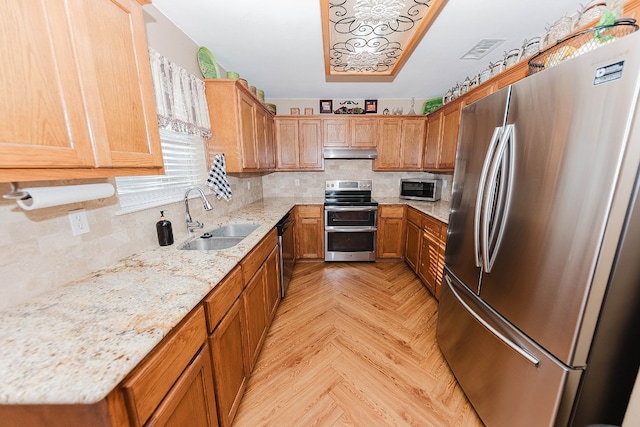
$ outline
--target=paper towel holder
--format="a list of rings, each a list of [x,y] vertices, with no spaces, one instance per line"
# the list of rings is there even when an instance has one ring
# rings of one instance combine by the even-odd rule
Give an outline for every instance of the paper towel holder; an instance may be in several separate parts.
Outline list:
[[[3,198],[6,199],[15,200],[19,200],[26,199],[30,197],[29,193],[23,190],[19,189],[19,184],[16,182],[12,182],[10,183],[11,187],[11,191],[10,192],[3,195]]]

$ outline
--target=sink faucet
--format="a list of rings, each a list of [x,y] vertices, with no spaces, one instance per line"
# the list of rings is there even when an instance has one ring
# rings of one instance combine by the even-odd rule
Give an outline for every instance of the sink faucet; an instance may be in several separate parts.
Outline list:
[[[185,193],[184,199],[186,215],[185,217],[187,226],[187,229],[189,233],[193,232],[195,229],[199,229],[203,228],[204,224],[198,221],[193,221],[190,214],[189,210],[188,197],[190,192],[194,190],[198,192],[203,202],[203,206],[206,211],[212,210],[214,208],[212,206],[205,196],[204,192],[199,186],[194,186],[187,189]]]

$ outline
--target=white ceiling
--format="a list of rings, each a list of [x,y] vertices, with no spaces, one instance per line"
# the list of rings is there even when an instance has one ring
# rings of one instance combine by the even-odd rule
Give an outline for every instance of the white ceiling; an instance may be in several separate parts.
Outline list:
[[[264,90],[267,98],[355,99],[426,98],[440,96],[459,81],[478,73],[491,62],[502,58],[505,51],[521,47],[524,40],[541,35],[559,18],[565,15],[573,15],[582,8],[578,0],[449,0],[438,17],[393,82],[376,83],[326,82],[325,77],[319,0],[154,0],[153,5],[172,21],[199,45],[208,47],[219,64],[227,70],[237,71],[253,85]],[[481,60],[466,60],[458,59],[483,38],[502,38],[507,40]]]

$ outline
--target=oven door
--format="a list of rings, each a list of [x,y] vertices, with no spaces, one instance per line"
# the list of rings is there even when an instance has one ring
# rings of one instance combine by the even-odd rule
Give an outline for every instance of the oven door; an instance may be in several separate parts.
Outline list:
[[[325,261],[375,261],[377,222],[377,207],[343,207],[325,206]]]

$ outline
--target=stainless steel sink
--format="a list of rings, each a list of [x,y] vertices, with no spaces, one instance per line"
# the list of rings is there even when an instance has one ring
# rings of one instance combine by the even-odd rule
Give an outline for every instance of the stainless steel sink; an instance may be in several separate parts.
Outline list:
[[[239,224],[229,224],[209,231],[189,241],[178,248],[181,250],[220,250],[230,248],[240,243],[243,239],[260,226],[260,224],[244,223]]]
[[[252,232],[260,226],[260,224],[248,223],[237,223],[232,224],[228,224],[209,231],[209,234],[216,237],[220,236],[229,237],[246,237]]]

